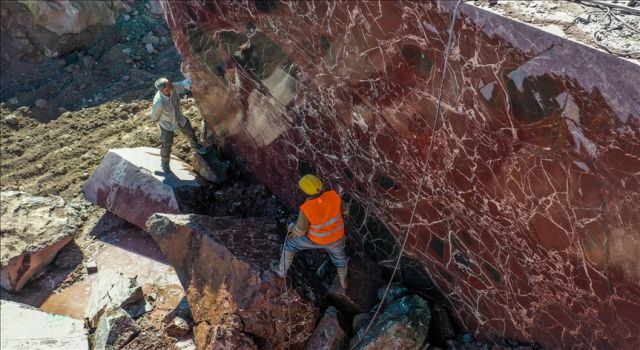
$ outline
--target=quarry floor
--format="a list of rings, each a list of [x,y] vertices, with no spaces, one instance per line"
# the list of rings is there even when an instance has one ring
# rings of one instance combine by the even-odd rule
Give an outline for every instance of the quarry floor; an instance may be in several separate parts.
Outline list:
[[[152,311],[146,314],[140,322],[146,326],[143,348],[181,349],[190,347],[189,338],[179,343],[158,331],[163,317],[176,307],[185,294],[175,273],[151,238],[141,230],[85,200],[80,188],[110,148],[145,146],[158,147],[160,143],[159,128],[147,117],[154,92],[152,81],[158,77],[181,78],[179,57],[170,40],[170,35],[163,20],[159,18],[150,23],[141,16],[133,17],[126,23],[121,23],[118,29],[141,34],[152,31],[169,39],[168,44],[155,46],[158,51],[146,59],[127,59],[122,51],[126,48],[144,48],[144,44],[136,40],[120,43],[103,58],[104,65],[84,66],[81,59],[83,52],[76,53],[76,60],[60,59],[37,64],[20,64],[2,73],[0,109],[0,191],[18,190],[41,196],[60,195],[80,212],[82,221],[74,241],[63,248],[54,262],[38,277],[30,281],[19,294],[10,294],[2,290],[1,298],[31,305],[49,312],[81,318],[91,285],[97,274],[88,275],[85,265],[94,261],[99,269],[114,268],[130,275],[140,275],[145,293],[155,293],[157,302]],[[182,109],[198,133],[202,120],[192,98],[183,101]],[[188,161],[188,145],[181,135],[174,140],[173,155]],[[35,104],[39,98],[47,102],[45,106]]]
[[[116,268],[128,274],[146,276],[142,281],[145,292],[157,295],[156,307],[140,321],[148,325],[148,347],[178,350],[189,346],[188,338],[181,343],[154,333],[160,326],[163,317],[176,307],[185,294],[174,273],[151,238],[141,230],[85,200],[80,187],[98,165],[109,149],[141,146],[160,147],[159,127],[147,117],[155,91],[151,82],[158,77],[181,78],[179,56],[170,41],[165,45],[158,45],[158,52],[148,57],[130,60],[123,56],[122,49],[144,46],[135,40],[122,43],[109,53],[102,66],[87,67],[69,59],[52,60],[41,64],[25,64],[3,73],[0,104],[0,190],[18,190],[41,196],[60,195],[81,213],[82,222],[74,241],[61,250],[58,257],[41,276],[30,281],[20,295],[1,292],[0,298],[28,304],[50,312],[80,318],[94,276],[86,272],[87,263],[96,262],[99,271],[104,268]],[[589,27],[610,19],[606,13],[597,12],[576,21],[582,13],[567,13],[548,16],[554,10],[552,2],[529,5],[525,10],[508,1],[501,1],[490,10],[535,24],[573,39],[595,45],[595,29],[589,31]],[[627,47],[614,37],[628,35],[624,29],[611,29],[603,33],[609,48],[637,60],[640,49],[640,39]],[[192,98],[182,100],[182,110],[199,134],[202,118]],[[184,137],[178,135],[174,140],[173,155],[189,163],[189,147]],[[150,26],[134,17],[120,29],[146,33]],[[158,21],[156,31],[171,39],[163,21]],[[44,99],[46,104],[35,105],[38,99]],[[628,22],[637,28],[640,21]],[[623,24],[613,23],[613,28]]]

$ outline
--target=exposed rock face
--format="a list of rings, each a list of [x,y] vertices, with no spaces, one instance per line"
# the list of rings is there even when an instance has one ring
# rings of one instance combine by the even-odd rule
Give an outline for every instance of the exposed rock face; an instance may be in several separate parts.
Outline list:
[[[294,208],[297,177],[313,171],[366,207],[369,218],[377,218],[395,237],[403,240],[422,177],[433,125],[437,132],[407,246],[407,255],[421,262],[457,313],[454,317],[463,327],[483,335],[535,340],[546,348],[640,347],[640,237],[640,101],[635,97],[640,89],[640,66],[635,64],[462,3],[455,23],[447,73],[443,76],[444,54],[455,1],[384,1],[371,4],[345,1],[317,3],[263,1],[221,4],[215,7],[193,2],[161,2],[186,74],[200,83],[193,92],[203,116],[220,140],[225,139],[269,189]],[[371,232],[360,232],[374,251],[394,255],[394,247]],[[434,122],[440,82],[445,81],[441,114]]]
[[[26,305],[8,301],[0,300],[0,335],[0,348],[5,349],[59,349],[80,350],[89,349],[89,344],[83,321],[63,316],[46,313]]]
[[[61,197],[41,197],[33,196],[23,192],[9,191],[0,193],[0,236],[3,242],[0,249],[1,257],[0,283],[3,289],[13,292],[19,291],[29,279],[43,270],[54,258],[59,250],[72,240],[79,220],[76,211],[66,205]]]
[[[352,349],[385,350],[400,349],[413,349],[417,350],[425,348],[431,316],[429,305],[425,300],[415,295],[409,295],[396,300],[389,304],[378,316],[374,321],[366,334],[364,332],[367,326],[370,322],[370,315],[359,323],[359,328],[351,342],[350,347]]]
[[[100,36],[102,27],[114,24],[117,13],[127,6],[120,1],[52,1],[0,1],[1,19],[1,50],[3,63],[17,59],[24,61],[36,62],[48,57],[56,57],[87,46]]]
[[[198,348],[232,349],[239,348],[251,349],[256,347],[254,339],[258,340],[261,347],[277,349],[287,348],[289,340],[288,304],[291,310],[291,349],[300,349],[312,333],[318,316],[318,309],[289,286],[287,301],[284,281],[269,270],[269,263],[278,259],[281,239],[276,233],[275,223],[269,219],[214,218],[200,215],[178,215],[156,214],[147,221],[149,231],[176,270],[185,288],[195,323],[194,334]]]
[[[336,275],[327,294],[334,304],[344,311],[353,314],[365,312],[378,303],[377,294],[377,289],[385,283],[382,277],[382,272],[379,265],[370,260],[357,257],[353,257],[349,259],[348,274],[349,288],[345,291],[341,288],[338,276]]]
[[[323,317],[318,324],[314,332],[309,340],[306,344],[304,350],[338,350],[342,349],[346,334],[339,324],[338,315],[338,311],[331,305],[325,312]]]
[[[175,158],[171,159],[170,164],[172,172],[167,174],[160,169],[160,157],[158,149],[146,147],[135,148],[110,150],[83,187],[87,200],[108,210],[129,222],[146,229],[145,222],[154,213],[168,213],[177,214],[185,210],[185,203],[181,198],[188,197],[190,192],[197,190],[199,182],[189,165]]]

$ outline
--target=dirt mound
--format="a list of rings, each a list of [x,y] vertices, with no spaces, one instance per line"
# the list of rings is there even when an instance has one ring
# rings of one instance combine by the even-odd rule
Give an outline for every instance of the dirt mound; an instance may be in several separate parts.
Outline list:
[[[110,148],[146,146],[157,147],[161,144],[157,125],[150,120],[147,114],[150,108],[150,102],[146,100],[138,100],[130,103],[114,101],[75,112],[66,112],[57,119],[47,124],[37,123],[31,116],[36,111],[11,112],[4,106],[0,104],[0,130],[2,137],[0,142],[1,174],[0,179],[2,190],[19,190],[39,195],[56,194],[68,199],[80,195],[81,186],[100,162]],[[184,137],[177,136],[172,153],[187,162],[190,156],[189,147]],[[190,98],[181,103],[185,115],[191,119],[193,125],[200,125],[197,109]]]
[[[40,121],[50,121],[63,114],[65,110],[76,111],[86,107],[96,106],[115,99],[130,102],[140,99],[150,99],[155,92],[153,81],[161,76],[180,78],[180,59],[171,40],[171,35],[164,20],[156,14],[152,13],[149,6],[143,2],[134,2],[128,11],[113,12],[110,16],[115,18],[112,26],[100,26],[100,31],[87,30],[85,34],[67,34],[61,35],[48,31],[48,35],[61,42],[65,42],[69,36],[90,35],[86,40],[75,39],[75,45],[46,58],[36,49],[12,58],[10,62],[3,58],[0,89],[1,101],[7,103],[7,108],[14,110],[24,106],[30,107],[33,111],[30,117]],[[3,33],[3,48],[18,45],[22,41]],[[5,2],[2,2],[2,16],[4,29],[6,16]],[[145,46],[151,45],[153,49],[150,53]],[[25,7],[17,3],[7,2],[19,7]]]

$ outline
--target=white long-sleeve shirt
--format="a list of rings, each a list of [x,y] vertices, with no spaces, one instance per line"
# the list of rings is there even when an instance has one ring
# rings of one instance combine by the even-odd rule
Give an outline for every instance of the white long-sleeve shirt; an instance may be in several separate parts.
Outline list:
[[[183,127],[186,123],[187,119],[182,113],[180,109],[180,94],[190,89],[191,82],[189,79],[179,82],[173,82],[173,89],[170,96],[165,96],[161,91],[157,91],[156,95],[154,96],[151,114],[151,119],[158,122],[161,128],[168,131],[176,131],[179,127]]]

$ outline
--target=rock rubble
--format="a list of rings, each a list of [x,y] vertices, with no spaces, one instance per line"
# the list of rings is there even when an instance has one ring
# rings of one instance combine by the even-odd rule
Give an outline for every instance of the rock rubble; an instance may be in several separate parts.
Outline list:
[[[28,280],[44,270],[49,263],[54,259],[59,250],[72,240],[79,222],[78,215],[74,209],[66,205],[63,199],[59,197],[40,197],[17,191],[0,192],[0,204],[1,208],[0,229],[2,237],[0,283],[3,288],[11,292],[19,292]]]

